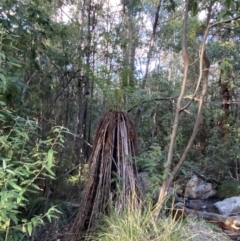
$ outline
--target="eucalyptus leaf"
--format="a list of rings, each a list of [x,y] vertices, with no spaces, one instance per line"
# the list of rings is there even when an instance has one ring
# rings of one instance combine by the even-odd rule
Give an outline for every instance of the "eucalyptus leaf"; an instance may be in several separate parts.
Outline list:
[[[17,190],[22,191],[22,188],[18,185],[16,184],[15,180],[14,180],[11,179],[6,182],[13,187],[13,188]]]

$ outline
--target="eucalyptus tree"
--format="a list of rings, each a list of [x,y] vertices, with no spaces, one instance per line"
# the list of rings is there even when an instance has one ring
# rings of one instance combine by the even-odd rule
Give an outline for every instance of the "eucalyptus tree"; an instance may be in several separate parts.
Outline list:
[[[189,56],[188,41],[188,21],[191,9],[193,13],[197,13],[198,8],[196,3],[187,0],[185,3],[184,11],[182,37],[182,55],[184,68],[181,91],[177,101],[174,122],[171,137],[165,171],[163,181],[155,211],[155,217],[157,217],[162,207],[163,201],[167,194],[167,191],[173,179],[176,175],[183,164],[189,151],[192,146],[202,119],[203,105],[206,98],[209,77],[210,61],[206,49],[206,44],[209,37],[209,31],[218,25],[236,21],[240,18],[237,14],[239,6],[236,2],[232,1],[232,5],[230,6],[218,1],[214,2],[205,2],[206,14],[205,27],[201,34],[201,43],[199,49],[198,63],[199,67],[199,75],[194,92],[190,95],[190,99],[188,103],[184,105],[183,101],[186,91],[187,84],[189,76],[189,69],[191,68],[191,64]],[[174,151],[176,137],[178,129],[180,117],[180,114],[189,107],[195,98],[197,98],[199,102],[196,117],[191,136],[184,150],[179,159],[178,163],[171,170]],[[220,7],[220,11],[216,12],[215,9]]]

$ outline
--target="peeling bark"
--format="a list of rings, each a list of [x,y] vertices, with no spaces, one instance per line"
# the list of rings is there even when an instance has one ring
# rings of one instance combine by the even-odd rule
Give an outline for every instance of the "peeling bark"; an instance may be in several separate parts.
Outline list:
[[[126,113],[119,111],[110,111],[101,118],[93,143],[92,153],[89,160],[89,172],[81,198],[79,211],[71,227],[70,235],[66,240],[76,241],[81,240],[81,231],[89,229],[97,218],[98,219],[101,215],[109,212],[111,208],[115,208],[116,212],[122,213],[130,204],[133,209],[138,208],[141,201],[141,192],[138,186],[137,171],[135,161],[135,154],[137,150],[137,138],[134,125]]]

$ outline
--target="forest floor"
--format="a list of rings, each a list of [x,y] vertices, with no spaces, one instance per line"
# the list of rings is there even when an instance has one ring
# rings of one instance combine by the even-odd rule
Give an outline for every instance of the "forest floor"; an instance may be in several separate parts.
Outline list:
[[[187,230],[186,231],[189,235],[191,241],[240,241],[240,233],[234,232],[235,231],[226,230],[222,229],[215,224],[211,223],[207,223],[207,222],[201,219],[199,220],[195,219],[191,224],[187,226]],[[69,228],[69,224],[68,223],[65,227],[63,226],[57,228],[58,225],[55,226],[55,229],[53,226],[49,226],[50,230],[41,230],[37,236],[39,236],[33,239],[33,241],[43,241],[41,240],[50,241],[64,241],[69,232],[70,226]],[[100,241],[102,240],[97,240]]]

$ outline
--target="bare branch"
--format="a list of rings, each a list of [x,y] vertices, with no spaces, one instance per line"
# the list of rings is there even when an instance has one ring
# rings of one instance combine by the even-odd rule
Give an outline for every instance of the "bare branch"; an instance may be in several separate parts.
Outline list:
[[[186,147],[178,163],[174,168],[172,173],[172,177],[174,177],[177,173],[182,165],[192,145],[197,134],[200,123],[202,117],[202,113],[204,101],[205,96],[207,92],[208,80],[209,70],[210,66],[210,62],[206,53],[205,47],[206,45],[206,41],[210,27],[209,24],[210,18],[211,8],[209,7],[207,22],[207,28],[204,34],[200,50],[200,64],[199,62],[200,73],[199,80],[203,79],[202,78],[202,74],[204,71],[204,76],[202,84],[202,89],[199,101],[198,113],[196,117],[196,120],[194,125],[192,134]],[[203,67],[203,62],[205,63],[205,67]],[[172,180],[174,178],[170,178],[172,182]]]
[[[224,23],[228,23],[238,19],[240,19],[240,15],[237,15],[236,17],[226,20],[219,21],[214,23],[209,26],[209,28],[211,28],[217,25]]]
[[[179,96],[175,96],[171,97],[163,97],[151,99],[143,101],[140,103],[132,107],[128,110],[127,111],[128,113],[134,109],[135,108],[136,108],[145,103],[148,103],[154,101],[158,101],[171,100],[179,98],[177,97]]]
[[[29,86],[31,80],[34,78],[38,71],[36,69],[32,75],[31,75],[27,81],[26,85],[23,90],[22,93],[22,95],[24,95],[28,86]]]
[[[179,170],[183,163],[190,149],[191,148],[198,131],[199,126],[201,121],[204,101],[205,96],[207,92],[208,78],[210,63],[205,50],[205,44],[203,43],[202,49],[204,62],[207,68],[205,71],[205,75],[204,77],[202,90],[199,102],[198,115],[197,113],[196,119],[193,130],[192,134],[186,147],[178,163],[174,168],[172,174],[172,176],[175,176]]]
[[[203,72],[204,71],[203,66],[203,61],[204,55],[206,55],[205,51],[204,49],[203,51],[203,46],[205,50],[205,45],[206,38],[210,28],[209,28],[208,24],[209,25],[211,10],[211,6],[207,9],[209,10],[208,12],[207,21],[207,26],[208,26],[203,39],[202,44],[202,48],[200,48],[199,55],[199,61],[200,59],[199,68],[199,75],[196,87],[191,99],[181,110],[182,111],[189,107],[192,102],[196,96],[198,89],[199,89],[202,78]],[[206,68],[208,69],[210,66]]]
[[[187,80],[189,65],[189,58],[187,48],[187,28],[188,18],[189,0],[186,0],[186,1],[183,26],[182,41],[182,55],[184,63],[184,74],[182,84],[181,92],[177,102],[175,117],[173,127],[170,143],[167,160],[166,167],[164,173],[165,177],[163,181],[162,186],[160,189],[160,193],[158,199],[154,212],[154,219],[157,219],[162,208],[163,202],[165,197],[166,197],[168,189],[173,178],[173,175],[169,176],[170,172],[171,162],[172,164],[173,151],[175,143],[179,121],[179,117],[181,108],[181,102],[183,98],[185,92]]]

